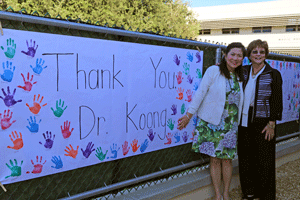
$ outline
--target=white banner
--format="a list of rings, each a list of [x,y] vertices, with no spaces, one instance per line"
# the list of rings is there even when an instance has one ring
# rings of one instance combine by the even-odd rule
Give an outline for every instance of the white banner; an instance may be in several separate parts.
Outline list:
[[[4,29],[4,34],[1,38],[0,60],[2,64],[0,71],[0,102],[1,148],[0,181],[5,184],[21,181],[127,157],[184,144],[192,141],[193,122],[185,129],[180,132],[177,128],[177,120],[186,113],[186,109],[202,77],[203,59],[203,52],[192,50],[87,38]]]

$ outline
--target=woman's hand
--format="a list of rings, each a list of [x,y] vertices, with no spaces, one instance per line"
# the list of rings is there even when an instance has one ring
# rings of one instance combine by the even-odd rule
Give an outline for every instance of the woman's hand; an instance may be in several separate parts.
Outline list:
[[[184,127],[185,129],[193,115],[189,113],[188,113],[182,117],[178,119],[178,125],[177,129],[182,130]]]
[[[269,140],[268,141],[272,140],[275,135],[274,130],[274,128],[270,127],[275,125],[275,121],[274,123],[270,122],[265,126],[265,127],[262,132],[263,134],[265,131],[265,140]]]

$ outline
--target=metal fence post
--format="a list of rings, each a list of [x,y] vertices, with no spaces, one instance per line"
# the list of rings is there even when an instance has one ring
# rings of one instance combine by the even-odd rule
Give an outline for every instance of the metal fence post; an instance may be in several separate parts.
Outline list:
[[[221,62],[222,54],[222,50],[220,47],[216,49],[216,56],[215,63],[216,65],[220,63]]]

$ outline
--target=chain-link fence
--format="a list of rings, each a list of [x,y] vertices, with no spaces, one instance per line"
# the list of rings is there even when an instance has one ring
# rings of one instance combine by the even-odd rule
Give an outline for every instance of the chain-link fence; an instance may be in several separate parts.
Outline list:
[[[6,185],[8,192],[0,192],[0,199],[56,199],[69,197],[82,198],[98,197],[102,195],[101,199],[106,199],[124,193],[126,193],[184,175],[194,171],[200,170],[207,166],[207,157],[192,152],[190,143],[149,153],[108,162],[38,178]],[[204,52],[203,64],[204,70],[215,63],[217,48],[225,49],[225,46],[218,44],[203,43],[192,39],[183,39],[144,31],[140,31],[125,30],[121,27],[95,24],[83,23],[79,20],[61,19],[58,15],[54,20],[48,15],[41,17],[35,12],[30,15],[24,10],[19,12],[14,12],[11,7],[8,11],[0,11],[0,19],[3,28],[73,36],[119,41],[172,47],[190,49],[198,49]],[[299,125],[297,121],[290,122],[278,125],[278,136],[282,136],[294,133],[299,131]],[[293,57],[288,55],[281,55],[271,53],[269,59],[300,62],[300,58]]]

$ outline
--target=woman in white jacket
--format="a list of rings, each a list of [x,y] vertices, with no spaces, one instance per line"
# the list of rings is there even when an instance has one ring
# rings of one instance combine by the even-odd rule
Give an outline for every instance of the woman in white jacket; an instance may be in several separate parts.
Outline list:
[[[232,159],[236,156],[237,150],[237,132],[242,108],[243,96],[243,91],[242,84],[243,78],[242,63],[246,53],[245,47],[240,43],[230,43],[225,51],[225,56],[222,60],[219,66],[212,66],[207,69],[204,75],[200,85],[194,96],[186,114],[178,120],[178,129],[181,130],[186,127],[193,115],[196,113],[198,117],[192,148],[193,151],[209,155],[210,157],[210,171],[214,187],[217,200],[224,199],[229,199],[229,190],[232,174]],[[222,174],[224,183],[223,197],[220,189]]]

